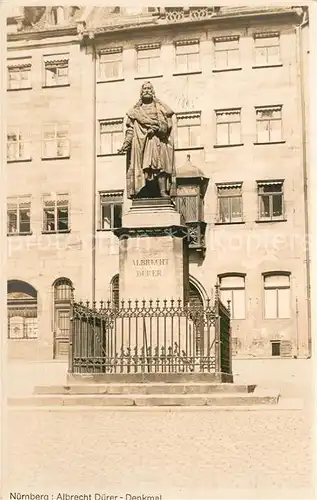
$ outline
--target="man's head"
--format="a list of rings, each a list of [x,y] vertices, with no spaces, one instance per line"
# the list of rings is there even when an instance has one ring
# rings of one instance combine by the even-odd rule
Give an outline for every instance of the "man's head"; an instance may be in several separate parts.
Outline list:
[[[145,102],[149,102],[153,100],[154,97],[155,99],[155,93],[154,88],[151,82],[147,81],[148,82],[143,83],[140,93],[141,100]]]

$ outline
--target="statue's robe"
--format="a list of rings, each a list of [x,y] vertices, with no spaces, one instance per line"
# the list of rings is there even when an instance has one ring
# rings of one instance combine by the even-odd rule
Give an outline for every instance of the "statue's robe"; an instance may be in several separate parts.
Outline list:
[[[127,130],[124,145],[128,146],[127,165],[127,196],[134,199],[145,184],[144,169],[151,168],[155,173],[164,172],[167,174],[170,185],[170,196],[175,196],[175,179],[174,152],[172,132],[172,117],[174,113],[168,106],[155,99],[150,106],[139,103],[132,108],[127,114]],[[152,138],[148,137],[148,131],[154,125],[158,126],[158,130]]]

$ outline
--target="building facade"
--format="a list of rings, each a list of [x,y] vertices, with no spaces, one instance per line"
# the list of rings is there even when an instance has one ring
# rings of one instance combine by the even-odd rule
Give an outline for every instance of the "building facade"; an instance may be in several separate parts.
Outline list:
[[[130,208],[125,189],[125,157],[116,153],[123,141],[126,112],[138,101],[141,84],[151,80],[158,98],[166,102],[175,112],[173,127],[177,181],[176,205],[189,229],[190,239],[189,269],[191,299],[204,302],[218,281],[223,301],[231,300],[233,352],[236,357],[308,357],[310,353],[309,229],[307,192],[308,150],[308,9],[287,7],[154,8],[132,9],[97,7],[44,7],[17,10],[8,20],[8,188],[8,306],[9,356],[33,359],[59,359],[67,354],[70,289],[74,286],[76,298],[118,301],[119,243],[112,230],[121,226],[122,214]]]

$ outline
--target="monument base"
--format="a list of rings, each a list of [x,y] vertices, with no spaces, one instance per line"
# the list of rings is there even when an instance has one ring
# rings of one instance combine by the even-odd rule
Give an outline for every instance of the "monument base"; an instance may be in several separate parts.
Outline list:
[[[180,221],[180,215],[176,210],[174,204],[171,199],[159,198],[151,199],[139,199],[133,200],[131,209],[123,218],[123,227],[114,231],[120,241],[119,250],[120,290],[120,300],[167,300],[176,299],[187,300],[188,292],[188,257],[187,253],[188,237],[187,227],[182,225]]]

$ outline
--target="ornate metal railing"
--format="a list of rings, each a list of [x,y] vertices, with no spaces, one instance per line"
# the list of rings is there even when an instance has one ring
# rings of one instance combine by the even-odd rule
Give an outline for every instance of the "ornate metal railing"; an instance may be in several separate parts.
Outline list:
[[[230,318],[228,310],[221,303],[217,291],[214,305],[208,299],[204,306],[183,303],[179,300],[121,302],[119,308],[109,301],[98,304],[100,305],[72,301],[71,330],[69,352],[69,372],[74,373],[175,373],[216,372],[231,373],[230,352]]]

